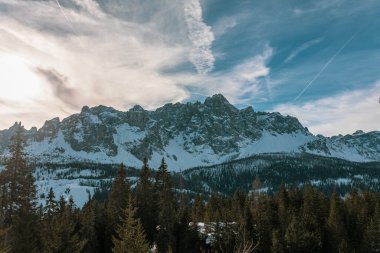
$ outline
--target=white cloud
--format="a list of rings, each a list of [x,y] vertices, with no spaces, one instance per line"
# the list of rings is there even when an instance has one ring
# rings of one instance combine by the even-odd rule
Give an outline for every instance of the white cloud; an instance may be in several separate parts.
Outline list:
[[[308,8],[303,9],[299,8],[295,8],[291,10],[295,15],[300,15],[309,14],[314,12],[321,11],[328,9],[330,9],[331,10],[335,8],[332,8],[340,5],[345,1],[343,0],[319,0],[321,1],[316,1]]]
[[[184,9],[185,15],[188,31],[188,36],[191,41],[192,45],[192,49],[190,53],[190,60],[194,65],[197,70],[199,74],[205,74],[209,72],[213,69],[215,60],[211,50],[211,47],[214,40],[214,35],[209,26],[203,22],[202,13],[202,9],[199,0],[184,0]]]
[[[101,10],[99,5],[96,1],[92,0],[73,0],[75,4],[76,4],[82,8],[89,13],[95,16],[100,18],[104,18],[105,16],[104,12]]]
[[[57,85],[52,84],[50,79],[35,73],[40,89],[44,91],[44,95],[31,98],[22,102],[17,106],[5,96],[10,92],[11,83],[1,82],[5,79],[0,77],[0,92],[4,94],[1,98],[6,107],[2,106],[0,112],[0,127],[4,128],[21,119],[27,127],[35,125],[40,126],[44,120],[57,116],[64,117],[79,110],[82,105],[93,106],[103,104],[120,109],[127,109],[136,103],[148,108],[153,108],[168,102],[185,100],[189,95],[185,88],[172,75],[162,73],[164,69],[188,62],[189,42],[173,43],[182,39],[172,38],[172,34],[165,33],[165,15],[156,15],[154,22],[143,23],[123,20],[105,12],[93,0],[75,0],[76,8],[62,7],[64,14],[55,1],[24,1],[0,0],[7,8],[0,9],[0,43],[1,47],[0,56],[7,54],[23,59],[14,69],[15,73],[21,69],[25,72],[32,73],[39,69],[52,72],[64,79],[64,90],[72,93],[72,101],[68,101],[68,96],[57,91]],[[185,21],[171,22],[174,29],[186,29]],[[174,12],[183,12],[183,5],[178,5]],[[182,15],[174,16],[178,19]]]
[[[265,89],[265,78],[269,75],[270,71],[266,64],[272,55],[273,51],[271,47],[267,46],[266,45],[262,53],[253,57],[249,58],[232,68],[231,70],[227,71],[213,73],[207,76],[201,76],[190,78],[181,76],[180,78],[188,81],[188,85],[193,87],[196,91],[196,93],[203,94],[208,94],[223,93],[233,104],[252,104],[252,100],[267,100],[269,95]]]
[[[221,72],[212,71],[215,59],[211,51],[214,35],[202,19],[202,11],[199,1],[179,1],[174,3],[170,0],[160,0],[141,3],[136,0],[124,0],[122,8],[114,2],[102,2],[91,0],[60,0],[62,9],[53,1],[28,1],[0,0],[0,4],[7,8],[0,8],[0,68],[4,65],[8,65],[8,59],[2,61],[4,55],[12,55],[17,60],[6,80],[11,79],[22,71],[32,77],[33,83],[25,82],[21,85],[27,89],[32,85],[38,88],[38,96],[33,93],[25,93],[27,99],[15,101],[9,98],[13,82],[4,82],[5,78],[0,75],[0,129],[7,128],[16,121],[22,121],[26,127],[41,126],[45,120],[55,117],[63,118],[73,113],[77,113],[83,105],[95,106],[101,104],[125,111],[135,104],[139,104],[148,109],[152,109],[169,102],[177,102],[185,100],[191,96],[189,90],[207,95],[222,93],[233,103],[252,103],[251,98],[263,100],[267,97],[263,81],[269,74],[269,68],[265,65],[272,54],[272,49],[268,47],[264,48],[263,53],[247,59],[229,70]],[[165,70],[189,64],[189,56],[200,75],[191,69],[179,72]],[[124,9],[128,14],[119,12]]]
[[[379,98],[380,90],[380,82],[377,82],[372,88],[368,89],[357,90],[349,92],[345,92],[338,95],[307,102],[303,104],[283,104],[275,107],[272,111],[277,111],[297,117],[301,123],[308,127],[313,133],[329,136],[340,134],[349,134],[354,132],[357,130],[370,131],[379,130],[380,108]]]
[[[237,15],[235,16],[225,17],[221,19],[215,24],[213,25],[212,30],[215,37],[219,37],[221,36],[231,29],[238,25],[238,20],[239,16]]]
[[[297,56],[304,51],[313,46],[321,42],[323,40],[320,38],[316,38],[318,39],[311,40],[306,42],[300,46],[298,47],[290,53],[288,57],[283,61],[286,63],[287,63],[291,61]]]

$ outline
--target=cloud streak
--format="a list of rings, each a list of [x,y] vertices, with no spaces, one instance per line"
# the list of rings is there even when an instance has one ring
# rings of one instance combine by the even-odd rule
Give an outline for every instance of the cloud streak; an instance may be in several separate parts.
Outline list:
[[[290,54],[284,61],[284,63],[288,63],[292,61],[295,58],[301,53],[305,51],[311,47],[321,42],[323,40],[320,38],[316,38],[318,39],[311,40],[305,43],[298,47],[293,51]]]
[[[39,68],[39,67],[35,69],[35,72],[40,75],[46,80],[53,90],[54,95],[63,102],[68,105],[74,108],[79,108],[77,107],[81,105],[78,101],[78,95],[75,91],[74,89],[70,88],[68,82],[68,78],[59,73],[53,69],[47,69]]]
[[[248,104],[252,105],[252,102],[259,102],[267,100],[271,96],[267,93],[265,82],[270,73],[270,68],[266,65],[273,53],[273,49],[270,46],[266,45],[261,54],[248,58],[228,71],[215,72],[207,76],[195,76],[197,77],[182,76],[178,77],[183,80],[188,80],[188,86],[191,87],[192,94],[208,94],[223,93],[232,103],[241,105]]]
[[[203,22],[202,13],[202,9],[199,0],[184,0],[184,10],[185,16],[188,32],[188,36],[191,42],[192,46],[190,53],[190,60],[193,64],[198,72],[198,73],[203,74],[209,73],[213,69],[214,65],[215,59],[212,53],[211,47],[213,42],[215,38],[210,26],[208,26]]]

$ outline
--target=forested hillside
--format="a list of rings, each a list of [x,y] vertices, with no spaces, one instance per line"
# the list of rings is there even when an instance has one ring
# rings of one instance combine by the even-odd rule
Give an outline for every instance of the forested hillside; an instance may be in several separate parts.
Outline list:
[[[324,157],[305,153],[301,154],[295,154],[278,153],[276,154],[262,154],[243,159],[206,167],[199,167],[186,170],[182,173],[186,181],[189,182],[188,188],[208,193],[214,192],[218,192],[229,195],[238,190],[246,192],[251,191],[255,180],[260,185],[260,190],[270,194],[276,192],[282,183],[288,186],[299,187],[303,187],[306,185],[311,185],[317,189],[329,194],[335,189],[341,195],[348,193],[354,188],[362,190],[369,189],[375,191],[380,191],[380,162],[359,163],[335,158]]]
[[[163,158],[159,168],[154,174],[145,159],[138,176],[136,170],[126,170],[125,165],[120,165],[114,178],[110,184],[112,190],[101,198],[96,196],[88,201],[82,208],[78,208],[72,198],[56,197],[52,188],[46,194],[45,203],[37,205],[37,198],[32,169],[26,164],[21,131],[12,137],[10,148],[11,155],[0,175],[0,252],[22,253],[27,252],[96,252],[157,252],[161,253],[174,252],[232,252],[236,253],[259,252],[380,252],[380,194],[377,192],[353,190],[343,198],[335,191],[331,194],[327,195],[309,185],[302,187],[287,187],[283,184],[271,195],[261,191],[260,180],[256,180],[250,193],[238,191],[228,195],[215,192],[211,194],[199,194],[184,189],[185,183],[179,176],[171,176]],[[136,175],[135,187],[131,187],[128,173]],[[184,174],[194,176],[200,169],[195,169]],[[221,185],[224,177],[222,173],[218,175]],[[256,164],[265,164],[264,158]],[[216,173],[215,169],[209,172]]]

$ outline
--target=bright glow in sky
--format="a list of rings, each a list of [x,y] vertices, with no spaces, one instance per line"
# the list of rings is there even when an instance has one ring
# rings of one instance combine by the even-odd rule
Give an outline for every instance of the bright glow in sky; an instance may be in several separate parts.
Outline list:
[[[34,72],[30,70],[26,62],[22,59],[14,55],[0,54],[0,83],[2,84],[0,87],[0,100],[9,102],[10,103],[17,101],[20,102],[37,98],[43,95],[42,88],[42,83],[40,79]]]
[[[234,104],[240,108],[251,104],[256,110],[277,111],[295,116],[314,133],[327,135],[352,133],[358,129],[368,131],[380,129],[379,79],[380,53],[379,15],[380,1],[322,0],[259,1],[143,0],[110,1],[106,0],[0,0],[0,129],[8,128],[16,121],[22,121],[26,127],[41,126],[47,120],[57,116],[62,118],[79,111],[83,105],[94,106],[101,104],[125,111],[137,103],[150,110],[169,102],[182,102],[199,100],[216,93],[222,93]]]

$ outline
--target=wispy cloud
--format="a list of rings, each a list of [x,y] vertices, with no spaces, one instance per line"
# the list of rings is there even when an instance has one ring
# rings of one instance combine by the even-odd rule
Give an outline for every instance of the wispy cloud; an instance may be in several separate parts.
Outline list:
[[[289,55],[284,61],[286,63],[290,62],[301,53],[313,46],[320,43],[322,40],[322,38],[316,38],[318,39],[311,40],[306,42],[292,51]]]
[[[292,11],[295,15],[301,15],[308,14],[319,11],[322,11],[326,9],[331,8],[338,5],[342,4],[345,1],[343,0],[322,0],[318,1],[312,2],[314,4],[310,7],[306,8],[293,8]]]
[[[199,0],[184,0],[184,9],[185,15],[188,31],[188,35],[190,40],[192,44],[192,49],[190,53],[190,60],[194,65],[199,74],[205,74],[209,72],[213,69],[214,65],[215,59],[212,53],[211,47],[214,40],[214,35],[212,31],[210,26],[209,26],[203,22],[202,13],[202,9]]]
[[[291,115],[296,117],[315,134],[322,134],[329,136],[340,134],[349,134],[354,132],[359,129],[367,131],[379,130],[380,106],[379,102],[380,86],[380,82],[376,82],[370,89],[361,89],[353,91],[349,91],[336,95],[300,104],[289,103],[276,106],[272,111],[278,111],[285,114]]]
[[[217,37],[221,36],[224,34],[228,31],[233,28],[239,24],[238,19],[239,19],[239,15],[234,15],[236,16],[231,16],[222,18],[216,23],[213,25],[212,30],[216,38]]]
[[[186,88],[179,83],[172,75],[163,73],[164,69],[186,63],[191,48],[185,34],[182,40],[166,32],[168,15],[156,15],[154,22],[148,23],[124,20],[106,12],[97,5],[95,1],[83,0],[75,0],[70,8],[66,5],[58,7],[56,1],[24,1],[0,0],[0,3],[8,8],[0,8],[0,44],[4,50],[0,54],[13,55],[28,61],[27,66],[15,66],[15,72],[20,67],[35,70],[36,82],[44,93],[43,99],[39,95],[17,107],[5,96],[9,90],[5,83],[0,85],[0,92],[4,94],[5,103],[12,107],[11,111],[1,108],[0,117],[7,118],[8,124],[1,124],[2,129],[18,119],[24,121],[26,126],[39,125],[46,119],[57,116],[63,117],[78,111],[83,104],[92,106],[104,104],[123,110],[135,104],[140,104],[147,108],[153,108],[167,102],[180,101],[186,99],[189,95]],[[178,13],[178,22],[170,22],[173,30],[186,30],[186,23],[182,21],[183,5],[178,3],[172,11]],[[43,116],[19,118],[18,110],[25,110],[29,112],[38,111]],[[149,17],[147,10],[143,9],[139,11]],[[82,94],[77,100],[75,94]],[[66,14],[67,19],[63,16],[62,11]],[[160,8],[167,8],[163,4]]]
[[[273,50],[270,46],[266,45],[261,54],[249,58],[243,61],[239,64],[235,66],[230,70],[226,71],[212,73],[211,75],[194,77],[193,78],[180,76],[181,79],[187,80],[189,86],[193,88],[194,93],[205,94],[223,93],[232,103],[239,104],[252,104],[253,99],[256,103],[258,101],[267,100],[269,96],[267,91],[265,82],[270,73],[270,69],[267,65],[268,60],[270,59],[273,53]]]
[[[96,1],[92,0],[73,0],[75,4],[76,4],[86,11],[90,14],[94,15],[95,17],[104,18],[105,16],[105,14],[101,9],[99,5]]]
[[[71,88],[68,82],[68,78],[59,73],[53,69],[47,69],[39,68],[39,67],[35,69],[35,72],[43,77],[51,87],[55,96],[59,99],[66,104],[71,106],[74,108],[78,108],[78,106],[82,106],[78,100],[78,95],[75,90],[76,89]]]

